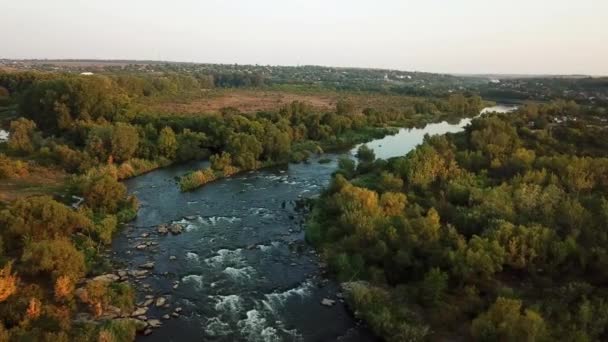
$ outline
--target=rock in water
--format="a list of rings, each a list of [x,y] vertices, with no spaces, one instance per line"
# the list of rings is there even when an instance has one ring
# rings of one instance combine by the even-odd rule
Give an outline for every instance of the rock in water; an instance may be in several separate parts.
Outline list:
[[[145,269],[153,269],[155,267],[155,263],[153,262],[148,262],[146,263],[145,263],[139,266],[140,268]]]
[[[92,279],[93,281],[110,282],[114,282],[119,280],[121,278],[117,275],[113,274],[109,273],[110,274],[105,274],[95,277]]]
[[[183,229],[184,228],[180,225],[178,224],[174,224],[170,226],[169,230],[173,235],[177,235],[182,233]]]
[[[158,297],[155,302],[155,305],[158,307],[164,306],[165,305],[167,301],[165,297]]]
[[[131,316],[133,317],[145,315],[147,312],[148,308],[146,307],[139,307],[133,312]]]
[[[156,319],[151,319],[149,320],[148,321],[148,325],[153,328],[157,328],[161,326],[162,324],[160,320]]]
[[[167,226],[163,224],[157,227],[157,233],[161,235],[165,235],[169,232]]]
[[[323,298],[321,302],[322,305],[330,307],[334,305],[335,305],[335,300],[329,299],[327,298]]]

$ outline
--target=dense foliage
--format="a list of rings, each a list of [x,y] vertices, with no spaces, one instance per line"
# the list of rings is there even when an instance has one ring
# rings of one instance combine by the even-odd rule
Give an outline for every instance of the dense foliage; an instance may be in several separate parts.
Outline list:
[[[359,164],[344,159],[329,188],[317,202],[306,237],[320,248],[338,278],[345,282],[350,294],[350,302],[375,331],[389,341],[420,340],[427,338],[458,338],[492,341],[552,340],[571,341],[605,340],[608,335],[608,293],[603,289],[607,279],[608,257],[606,227],[608,223],[608,152],[607,128],[597,124],[597,117],[603,113],[601,108],[580,107],[573,103],[555,102],[547,105],[525,105],[515,114],[491,115],[475,120],[463,133],[427,138],[423,144],[404,156],[387,160],[374,160],[373,153],[364,149],[358,152]]]

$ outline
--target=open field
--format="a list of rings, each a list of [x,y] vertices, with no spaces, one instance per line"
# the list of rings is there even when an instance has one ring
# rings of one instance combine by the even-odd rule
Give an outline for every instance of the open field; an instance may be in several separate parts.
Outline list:
[[[58,170],[39,167],[33,167],[29,169],[28,175],[16,178],[4,179],[0,184],[0,201],[10,201],[18,198],[27,197],[34,195],[49,194],[62,188],[67,177],[67,174]]]
[[[148,104],[150,109],[154,111],[162,112],[190,114],[218,112],[223,108],[235,108],[244,113],[249,113],[266,110],[273,110],[290,103],[294,101],[300,101],[305,102],[319,109],[330,109],[334,107],[338,97],[331,94],[307,95],[277,91],[237,90],[212,90],[214,91],[203,92],[200,96],[190,99],[186,99],[177,101],[173,99],[165,101],[158,101]]]
[[[276,110],[295,101],[300,101],[306,103],[319,110],[326,111],[334,110],[339,99],[347,99],[355,104],[356,108],[360,111],[368,107],[380,110],[397,112],[411,104],[411,97],[399,95],[358,92],[322,91],[310,91],[306,92],[286,90],[221,89],[202,91],[199,95],[193,95],[181,98],[156,99],[142,102],[147,110],[160,113],[185,114],[218,113],[224,108],[233,108],[245,113],[253,113],[268,110]]]

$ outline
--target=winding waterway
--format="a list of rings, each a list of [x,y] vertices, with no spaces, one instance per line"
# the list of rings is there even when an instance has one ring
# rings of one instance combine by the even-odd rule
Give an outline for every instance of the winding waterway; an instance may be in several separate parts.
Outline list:
[[[323,278],[317,254],[304,241],[303,214],[297,210],[296,203],[299,199],[317,196],[328,183],[337,166],[338,154],[326,154],[313,159],[307,164],[291,164],[287,167],[251,172],[215,182],[195,191],[181,194],[174,178],[207,163],[201,162],[161,169],[126,181],[129,192],[136,195],[142,203],[138,218],[120,233],[112,245],[115,260],[127,269],[136,270],[142,263],[155,262],[151,275],[138,280],[138,301],[144,301],[146,295],[163,296],[168,299],[169,307],[152,307],[146,314],[148,318],[157,318],[174,312],[177,307],[182,308],[179,316],[162,321],[162,326],[150,335],[138,337],[143,341],[373,341],[373,335],[354,320],[336,295],[338,291],[338,285]],[[429,124],[423,128],[401,129],[398,134],[369,142],[368,146],[374,149],[377,157],[384,158],[403,155],[422,142],[424,135],[461,131],[471,120],[465,118],[456,124],[441,123]],[[184,227],[182,235],[156,235],[156,225],[178,223]],[[497,106],[484,109],[482,113],[490,111],[508,112],[514,108],[509,106]],[[336,299],[336,305],[328,307],[319,304],[323,298]],[[319,158],[330,158],[330,163],[318,163]],[[147,248],[138,249],[134,247],[147,243]]]

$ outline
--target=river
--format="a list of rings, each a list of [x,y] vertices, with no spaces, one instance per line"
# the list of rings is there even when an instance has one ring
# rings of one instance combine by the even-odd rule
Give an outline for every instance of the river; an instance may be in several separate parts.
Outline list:
[[[143,341],[374,341],[374,336],[354,320],[337,296],[338,285],[324,279],[316,252],[304,242],[303,214],[296,210],[296,203],[299,199],[317,196],[328,183],[337,166],[338,154],[326,154],[312,159],[308,164],[291,164],[287,167],[251,172],[211,183],[196,191],[181,193],[176,183],[176,177],[207,164],[200,162],[164,168],[126,181],[129,192],[136,195],[141,203],[138,218],[119,233],[112,246],[115,261],[126,269],[135,270],[142,264],[155,262],[150,276],[138,278],[138,302],[143,302],[146,296],[165,296],[170,307],[153,307],[145,314],[149,318],[159,318],[181,307],[179,317],[162,320],[162,327],[154,330],[151,335],[137,337]],[[471,120],[464,119],[456,124],[441,123],[429,124],[423,128],[401,129],[398,134],[369,142],[368,146],[374,149],[377,157],[386,158],[405,154],[421,142],[425,134],[438,134],[461,131]],[[156,225],[178,223],[184,227],[183,234],[162,236],[156,234]],[[490,111],[509,112],[513,107],[497,106],[484,109],[483,113]],[[336,305],[328,307],[319,304],[323,298],[336,299]],[[330,163],[318,163],[319,158],[330,158]],[[147,247],[140,250],[134,247],[148,243]]]

